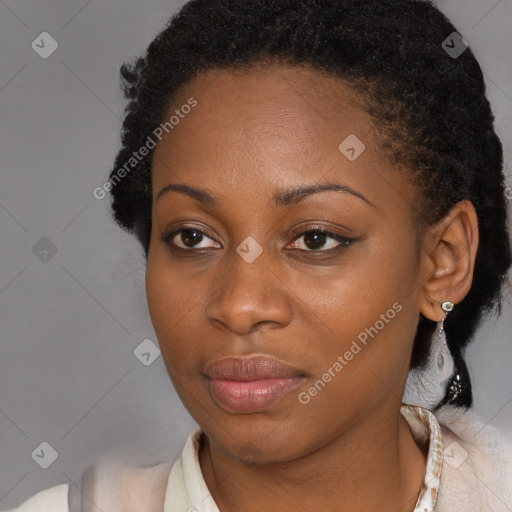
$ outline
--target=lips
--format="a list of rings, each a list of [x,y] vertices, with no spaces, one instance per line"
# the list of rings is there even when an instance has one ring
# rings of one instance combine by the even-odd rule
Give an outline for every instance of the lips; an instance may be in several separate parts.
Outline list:
[[[266,356],[255,356],[249,358],[231,357],[216,361],[207,366],[205,373],[208,378],[208,389],[214,401],[222,408],[229,412],[242,413],[252,413],[264,411],[269,408],[300,385],[305,376],[301,371],[273,358]]]

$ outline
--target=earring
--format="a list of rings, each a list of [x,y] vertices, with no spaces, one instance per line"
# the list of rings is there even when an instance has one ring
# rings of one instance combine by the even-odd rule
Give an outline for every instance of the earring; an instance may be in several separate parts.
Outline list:
[[[462,391],[462,384],[460,375],[458,373],[453,376],[450,385],[448,389],[448,402],[454,402]],[[444,323],[446,318],[449,313],[453,310],[454,304],[448,301],[442,303],[441,307],[444,313],[444,317],[440,323],[439,332],[439,336],[441,337],[444,331]]]
[[[453,357],[448,346],[443,322],[454,307],[453,303],[447,301],[440,304],[444,314],[443,320],[438,322],[437,331],[433,333],[428,359],[423,367],[410,370],[404,391],[403,402],[413,405],[418,405],[433,410],[442,402],[448,389],[447,401],[454,401],[462,391],[462,384],[460,376],[457,371]]]
[[[455,305],[451,302],[447,301],[442,303],[441,307],[443,311],[444,315],[444,317],[441,322],[439,328],[439,334],[438,332],[439,337],[441,337],[444,330],[444,323],[447,316],[453,309]]]
[[[462,384],[461,379],[459,374],[456,374],[453,378],[450,386],[448,392],[448,401],[451,402],[455,401],[459,395],[462,391]]]
[[[422,367],[411,369],[408,376],[404,392],[403,402],[412,405],[418,405],[426,408],[432,410],[443,400],[447,389],[450,385],[452,377],[455,371],[455,364],[447,343],[443,320],[438,323],[437,330],[433,333],[428,358]],[[454,306],[452,302],[443,302],[441,306],[443,310],[445,318]]]

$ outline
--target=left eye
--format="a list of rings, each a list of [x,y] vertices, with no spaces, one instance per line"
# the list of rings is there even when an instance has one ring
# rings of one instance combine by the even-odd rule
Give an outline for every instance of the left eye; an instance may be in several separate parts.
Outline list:
[[[321,230],[311,230],[304,232],[293,242],[294,246],[292,248],[311,252],[320,250],[324,251],[328,251],[332,249],[336,249],[349,246],[353,240],[347,238],[337,234]],[[304,239],[302,243],[298,242],[302,239]]]

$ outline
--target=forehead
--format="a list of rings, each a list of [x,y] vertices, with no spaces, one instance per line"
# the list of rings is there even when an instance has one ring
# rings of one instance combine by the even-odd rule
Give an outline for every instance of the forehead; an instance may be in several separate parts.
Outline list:
[[[200,74],[180,89],[169,108],[167,117],[179,115],[179,122],[164,134],[155,151],[153,163],[153,197],[171,181],[185,182],[240,197],[244,192],[269,196],[276,190],[301,184],[336,180],[362,190],[367,197],[386,197],[386,190],[402,200],[409,192],[403,179],[386,160],[376,142],[376,130],[364,107],[366,99],[356,92],[342,79],[306,68],[258,65],[244,70],[213,70]],[[191,111],[181,108],[192,99],[198,103]]]
[[[169,132],[165,133],[155,152],[155,162],[164,154],[166,160],[174,162],[174,169],[185,156],[187,161],[200,160],[203,154],[210,162],[214,159],[244,159],[261,168],[271,159],[275,162],[292,159],[311,164],[317,163],[328,154],[339,156],[338,146],[349,134],[356,134],[370,150],[373,145],[370,119],[362,107],[363,100],[342,80],[308,69],[258,65],[244,70],[214,70],[200,74],[184,86],[174,98],[165,118],[169,119],[193,98],[198,104],[189,114],[182,115],[178,123]]]
[[[347,82],[328,73],[305,66],[270,63],[256,63],[247,67],[223,69],[215,69],[200,73],[182,87],[176,96],[175,104],[185,100],[190,91],[194,91],[205,100],[221,102],[226,108],[235,106],[240,110],[243,102],[248,110],[255,106],[261,107],[267,105],[269,110],[274,107],[276,99],[282,107],[295,108],[321,110],[318,114],[328,115],[331,110],[321,108],[321,105],[335,107],[349,113],[362,108],[361,98]]]

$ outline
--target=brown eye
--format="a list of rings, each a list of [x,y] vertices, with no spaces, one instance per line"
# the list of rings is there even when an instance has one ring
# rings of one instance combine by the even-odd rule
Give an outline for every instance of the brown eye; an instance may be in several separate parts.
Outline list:
[[[195,230],[188,229],[186,230],[182,230],[178,236],[181,236],[181,241],[185,246],[190,248],[195,247],[196,244],[202,242],[203,236],[199,231]]]
[[[304,232],[297,238],[295,240],[292,248],[311,252],[315,251],[326,252],[349,246],[354,240],[344,237],[340,235],[322,230],[309,230]],[[302,243],[298,242],[303,239]]]
[[[177,248],[186,250],[189,249],[200,249],[219,248],[220,245],[202,231],[192,228],[184,228],[172,231],[171,233],[162,235],[161,240],[172,248]]]
[[[325,244],[328,237],[325,233],[319,232],[315,232],[311,231],[304,235],[304,242],[306,246],[310,249],[315,250],[322,248]]]

